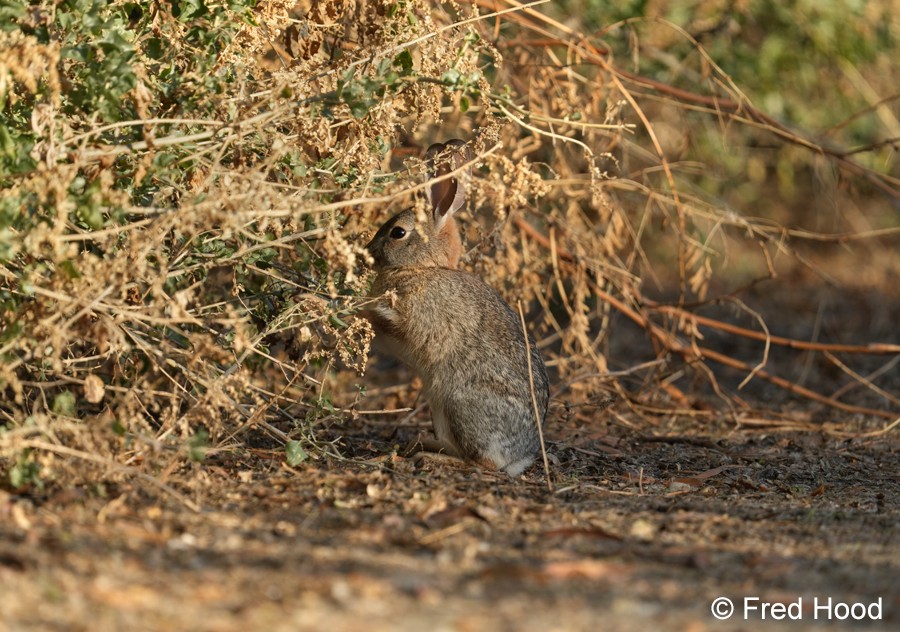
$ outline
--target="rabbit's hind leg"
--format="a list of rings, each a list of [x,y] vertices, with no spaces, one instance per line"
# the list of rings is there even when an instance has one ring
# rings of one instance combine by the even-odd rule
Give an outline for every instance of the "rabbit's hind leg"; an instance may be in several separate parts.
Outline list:
[[[420,436],[409,442],[402,452],[403,455],[410,458],[416,457],[424,453],[429,453],[447,456],[458,459],[462,458],[456,449],[449,444],[434,438]]]
[[[405,454],[417,457],[423,452],[428,452],[445,455],[459,459],[463,457],[455,442],[450,430],[446,414],[437,406],[431,403],[433,426],[436,438],[427,438],[419,437],[406,448]]]
[[[462,457],[453,446],[436,438],[424,437],[420,436],[409,444],[404,451],[404,455],[415,463],[416,467],[420,467],[423,461],[448,461],[460,464],[464,463]]]
[[[445,411],[433,402],[430,402],[434,432],[437,440],[436,443],[442,447],[442,449],[432,451],[445,453],[460,458],[465,458],[459,447],[450,425],[450,421]]]

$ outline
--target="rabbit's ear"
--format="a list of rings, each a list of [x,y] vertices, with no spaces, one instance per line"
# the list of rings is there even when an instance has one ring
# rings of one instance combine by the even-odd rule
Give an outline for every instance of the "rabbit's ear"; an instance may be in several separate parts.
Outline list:
[[[446,219],[462,207],[466,198],[466,180],[469,173],[462,173],[457,176],[430,183],[425,191],[432,209],[435,226],[440,230]],[[444,143],[435,143],[427,151],[425,156],[430,180],[434,180],[442,177],[464,165],[470,158],[470,154],[464,142],[458,139],[452,139]]]

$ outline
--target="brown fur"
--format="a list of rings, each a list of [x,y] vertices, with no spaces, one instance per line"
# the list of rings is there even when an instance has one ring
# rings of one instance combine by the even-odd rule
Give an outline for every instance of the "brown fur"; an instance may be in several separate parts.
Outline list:
[[[495,290],[473,275],[457,269],[462,244],[452,215],[461,207],[465,197],[463,179],[447,178],[448,187],[431,187],[432,224],[417,227],[415,213],[406,209],[386,222],[368,245],[377,273],[372,295],[392,295],[376,304],[369,316],[377,332],[376,341],[390,353],[409,365],[422,379],[432,410],[436,436],[455,453],[470,461],[487,467],[503,469],[515,476],[531,464],[539,448],[537,423],[543,423],[549,400],[548,380],[542,359],[529,335],[533,377],[529,380],[526,342],[518,317]],[[431,157],[450,154],[454,161],[461,152],[461,140],[429,149]],[[541,419],[535,421],[531,392],[532,379]],[[432,179],[441,171],[431,166]]]

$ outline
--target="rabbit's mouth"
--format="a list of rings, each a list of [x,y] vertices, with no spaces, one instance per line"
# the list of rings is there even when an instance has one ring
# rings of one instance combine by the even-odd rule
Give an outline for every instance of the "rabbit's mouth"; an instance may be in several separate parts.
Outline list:
[[[376,247],[376,238],[372,238],[367,245],[366,243],[365,249],[372,258],[372,259],[376,268],[383,264],[383,255],[380,249]]]

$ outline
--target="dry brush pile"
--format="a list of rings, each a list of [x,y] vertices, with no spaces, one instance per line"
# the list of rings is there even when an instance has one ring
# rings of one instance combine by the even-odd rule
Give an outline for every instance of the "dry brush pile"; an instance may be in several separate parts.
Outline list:
[[[422,147],[454,135],[471,141],[475,159],[472,198],[463,219],[467,268],[483,276],[514,305],[521,300],[554,374],[557,414],[594,415],[614,395],[619,418],[662,414],[723,412],[739,423],[759,410],[719,377],[773,385],[829,409],[890,421],[897,416],[898,399],[851,367],[858,354],[881,356],[888,371],[900,346],[877,340],[811,342],[773,334],[789,326],[767,321],[742,299],[742,292],[795,266],[817,267],[803,245],[856,246],[853,255],[887,260],[896,243],[898,223],[865,215],[787,226],[730,196],[726,186],[715,196],[699,185],[714,174],[693,160],[690,147],[703,141],[723,154],[762,139],[866,195],[896,204],[900,191],[891,144],[874,143],[859,153],[819,144],[758,110],[687,32],[652,20],[615,23],[599,33],[584,34],[545,3],[310,0],[143,3],[68,0],[0,6],[0,182],[0,463],[14,488],[132,476],[177,495],[168,482],[181,468],[263,432],[286,446],[286,461],[341,457],[341,447],[323,440],[322,429],[382,404],[362,388],[372,332],[359,313],[371,280],[363,247],[378,222],[419,198],[423,174]],[[767,366],[769,349],[778,346],[821,355],[874,397],[874,404],[799,385]],[[671,83],[640,74],[645,58],[657,61],[673,41],[686,49]],[[709,331],[756,344],[753,361],[706,342]],[[756,185],[765,187],[768,165],[754,154]],[[726,304],[731,310],[703,316],[704,306]],[[618,327],[632,330],[627,344],[616,344]]]

